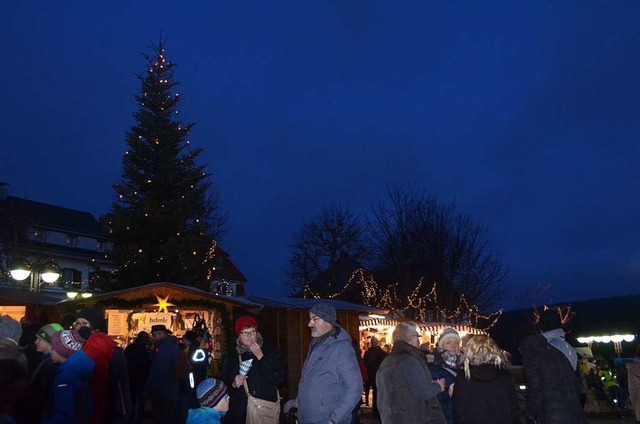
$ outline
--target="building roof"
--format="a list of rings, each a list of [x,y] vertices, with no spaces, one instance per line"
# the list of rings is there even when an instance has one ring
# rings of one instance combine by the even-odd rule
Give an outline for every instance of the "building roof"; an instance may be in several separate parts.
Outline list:
[[[243,274],[230,259],[230,255],[223,249],[218,245],[215,249],[215,256],[221,255],[222,259],[222,263],[221,266],[217,266],[215,271],[213,271],[212,275],[212,279],[217,280],[223,280],[245,283],[247,282],[247,278]]]
[[[186,298],[195,299],[200,298],[208,300],[225,302],[249,308],[262,308],[261,304],[250,300],[238,297],[220,295],[202,290],[191,286],[186,286],[168,282],[158,282],[129,288],[95,295],[87,299],[62,300],[59,304],[64,307],[79,304],[93,304],[102,300],[107,300],[111,298],[119,298],[129,300],[138,298],[151,297],[156,294],[164,296],[168,295],[174,299]]]
[[[8,214],[22,219],[34,226],[59,230],[62,232],[66,231],[93,236],[106,237],[105,231],[99,222],[91,213],[43,203],[11,196],[7,196],[5,200],[0,200],[0,209]]]
[[[320,302],[327,302],[332,304],[336,310],[345,311],[354,311],[366,313],[374,313],[383,314],[389,312],[376,307],[366,306],[339,300],[327,299],[313,299],[293,298],[284,296],[278,297],[246,296],[242,296],[242,298],[264,305],[266,307],[276,307],[294,309],[309,309],[316,304]],[[240,298],[240,296],[236,296],[236,298]]]

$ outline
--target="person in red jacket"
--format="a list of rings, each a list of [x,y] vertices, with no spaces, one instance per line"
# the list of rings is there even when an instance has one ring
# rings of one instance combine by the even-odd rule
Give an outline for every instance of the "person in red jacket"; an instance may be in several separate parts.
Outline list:
[[[112,423],[123,419],[131,412],[132,406],[130,395],[128,375],[128,369],[124,353],[111,339],[106,333],[102,332],[104,328],[104,311],[97,307],[88,307],[79,312],[74,323],[74,330],[83,327],[88,327],[91,331],[91,335],[84,344],[83,351],[96,364],[89,383],[93,404],[93,413],[90,420],[90,424]]]

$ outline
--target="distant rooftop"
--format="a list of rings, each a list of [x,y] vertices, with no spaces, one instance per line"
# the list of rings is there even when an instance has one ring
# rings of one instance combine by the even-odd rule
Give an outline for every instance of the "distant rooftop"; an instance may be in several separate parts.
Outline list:
[[[98,221],[91,213],[44,203],[20,198],[12,196],[7,196],[5,200],[0,200],[0,210],[29,222],[33,226],[39,226],[63,231],[70,231],[81,234],[105,236],[105,231]]]

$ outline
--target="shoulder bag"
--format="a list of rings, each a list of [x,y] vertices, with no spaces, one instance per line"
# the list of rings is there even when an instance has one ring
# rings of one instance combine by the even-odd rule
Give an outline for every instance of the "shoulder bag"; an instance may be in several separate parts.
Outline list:
[[[249,393],[248,386],[245,379],[243,384],[247,397],[247,405],[246,424],[278,424],[281,410],[279,391],[277,394],[278,401],[274,402],[258,398],[253,396]]]

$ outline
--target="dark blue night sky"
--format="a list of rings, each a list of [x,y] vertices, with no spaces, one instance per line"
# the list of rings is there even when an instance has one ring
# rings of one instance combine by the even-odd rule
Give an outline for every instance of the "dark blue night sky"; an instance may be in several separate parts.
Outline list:
[[[357,213],[366,213],[390,183],[415,184],[445,201],[455,200],[459,208],[487,227],[494,250],[509,269],[509,293],[513,296],[548,282],[551,300],[570,300],[640,292],[640,29],[640,1],[410,2],[340,0],[312,2],[189,1],[87,2],[73,6],[58,2],[7,2],[0,17],[0,76],[4,106],[0,126],[2,145],[0,181],[9,182],[11,194],[103,215],[113,202],[112,184],[120,177],[125,132],[133,123],[134,95],[140,88],[135,75],[145,71],[144,51],[163,34],[169,59],[177,64],[182,120],[197,123],[190,139],[193,146],[206,148],[201,161],[209,166],[232,221],[223,245],[249,280],[248,292],[263,295],[281,292],[282,272],[291,237],[301,223],[330,203],[347,206]]]

